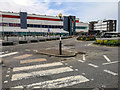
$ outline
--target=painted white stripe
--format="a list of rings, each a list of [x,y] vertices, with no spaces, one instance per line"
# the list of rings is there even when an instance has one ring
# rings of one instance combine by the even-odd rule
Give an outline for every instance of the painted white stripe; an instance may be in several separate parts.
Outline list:
[[[34,52],[38,52],[38,50],[33,50]]]
[[[6,75],[6,77],[9,77],[9,75]]]
[[[0,54],[6,53],[4,52],[0,52]]]
[[[13,74],[12,77],[12,81],[16,80],[25,79],[31,77],[40,76],[44,76],[49,75],[62,73],[67,72],[73,71],[74,70],[68,67],[61,67],[63,68],[59,68],[47,70],[38,71],[27,73]]]
[[[26,49],[24,50],[26,51],[30,51],[32,50]]]
[[[13,72],[25,70],[36,69],[38,68],[49,67],[55,66],[64,65],[60,62],[55,62],[57,63],[52,63],[44,64],[34,65],[22,67],[19,67],[13,68]]]
[[[115,62],[104,63],[101,65],[113,64],[114,63],[118,63],[120,61],[113,61]]]
[[[93,64],[89,63],[88,65],[96,68],[99,67]]]
[[[109,62],[111,62],[109,58],[105,55],[103,55],[105,59]]]
[[[7,71],[7,73],[10,73],[10,71]]]
[[[83,54],[83,60],[87,60],[85,58],[85,54]]]
[[[4,83],[8,83],[8,81],[4,81]]]
[[[42,82],[35,83],[27,85],[28,88],[60,88],[74,85],[81,83],[87,82],[90,80],[85,77],[81,75],[76,75],[78,76],[73,76],[61,78],[53,80],[46,81]],[[12,87],[15,88],[23,88],[23,86],[15,86],[17,87]]]
[[[104,72],[106,72],[115,76],[115,75],[119,75],[118,74],[113,72],[109,70],[104,70]]]
[[[19,52],[11,52],[13,53],[3,54],[5,55],[0,55],[0,57],[4,57],[16,54]]]
[[[85,61],[79,60],[78,61],[83,63]]]

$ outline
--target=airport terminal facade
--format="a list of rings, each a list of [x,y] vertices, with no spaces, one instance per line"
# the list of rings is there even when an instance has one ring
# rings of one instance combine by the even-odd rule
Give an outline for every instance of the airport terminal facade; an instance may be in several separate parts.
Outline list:
[[[1,33],[5,36],[8,35],[12,36],[13,35],[17,35],[22,36],[27,35],[25,36],[32,35],[45,35],[49,33],[50,34],[60,34],[60,33],[65,35],[69,35],[70,30],[73,30],[74,29],[73,33],[70,34],[72,35],[76,33],[83,32],[88,32],[88,23],[83,23],[79,22],[79,18],[76,18],[76,16],[73,20],[71,17],[72,16],[67,16],[68,21],[67,19],[66,21],[64,20],[65,16],[62,17],[62,20],[57,16],[38,15],[36,14],[27,14],[27,12],[13,13],[15,12],[2,12],[1,10],[0,14],[1,12],[0,19],[1,19],[0,26],[2,26],[0,33]],[[73,23],[69,25],[67,24],[66,26],[66,23]],[[67,29],[65,28],[68,27]],[[74,26],[73,24],[74,22]]]

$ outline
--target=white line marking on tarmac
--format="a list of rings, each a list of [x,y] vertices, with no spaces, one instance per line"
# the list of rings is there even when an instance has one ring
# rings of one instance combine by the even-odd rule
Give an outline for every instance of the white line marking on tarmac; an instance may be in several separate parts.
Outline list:
[[[90,80],[85,77],[81,75],[76,75],[78,76],[71,76],[57,79],[53,80],[46,81],[42,82],[35,83],[27,85],[28,88],[60,88],[74,85],[81,83],[87,82]],[[15,88],[23,88],[23,86],[15,86],[17,87],[12,87]]]
[[[78,71],[78,69],[75,69],[75,71]]]
[[[7,73],[10,73],[10,71],[7,71]]]
[[[38,50],[33,50],[34,52],[38,52]]]
[[[105,59],[109,62],[111,62],[109,58],[105,55],[103,55]]]
[[[25,49],[25,51],[32,51],[29,49]]]
[[[85,58],[85,54],[83,54],[83,60],[87,60]]]
[[[14,57],[16,59],[22,59],[32,56],[32,54],[25,54],[23,55],[22,55]]]
[[[89,63],[88,65],[96,68],[99,67],[93,64]]]
[[[118,61],[113,61],[115,62],[103,63],[102,65],[112,64],[120,62]]]
[[[13,74],[12,77],[12,81],[16,80],[25,79],[30,77],[43,76],[49,75],[62,73],[67,72],[73,71],[74,70],[68,67],[63,67],[61,68],[52,69],[48,70],[36,71],[28,73],[27,73]]]
[[[0,57],[4,57],[16,54],[19,52],[11,52],[13,53],[3,54],[5,55],[0,55]]]
[[[6,53],[4,52],[0,52],[0,54]]]
[[[104,72],[106,72],[115,76],[119,74],[113,72],[109,70],[104,70]]]
[[[4,81],[4,83],[8,83],[8,81]]]
[[[66,62],[65,65],[68,65]]]
[[[6,75],[6,77],[9,77],[9,75]]]
[[[84,75],[85,75],[85,73],[81,73]]]
[[[85,61],[79,60],[78,61],[83,63]]]
[[[20,61],[20,64],[28,63],[39,62],[48,61],[44,58],[37,58],[39,59],[35,59],[23,60]]]
[[[55,62],[57,63],[52,63],[44,64],[34,65],[22,67],[19,67],[13,68],[13,72],[25,70],[35,69],[39,68],[48,67],[57,66],[64,65],[60,62]]]

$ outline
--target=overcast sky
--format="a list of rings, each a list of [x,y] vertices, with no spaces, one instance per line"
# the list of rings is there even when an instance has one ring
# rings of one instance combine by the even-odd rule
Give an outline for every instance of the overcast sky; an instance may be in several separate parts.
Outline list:
[[[25,11],[29,13],[32,13],[44,15],[52,15],[56,16],[60,13],[62,13],[64,17],[64,15],[74,15],[79,18],[81,22],[87,22],[95,20],[112,19],[118,19],[118,2],[116,2],[120,0],[103,0],[105,1],[97,0],[85,0],[87,1],[79,0],[48,0],[0,0],[0,10],[3,11],[9,11],[14,12]],[[95,2],[96,1],[98,2]]]

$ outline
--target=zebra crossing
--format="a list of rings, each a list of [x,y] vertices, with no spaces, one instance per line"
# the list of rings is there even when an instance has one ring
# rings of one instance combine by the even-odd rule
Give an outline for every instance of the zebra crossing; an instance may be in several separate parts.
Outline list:
[[[34,64],[30,65],[24,65],[24,63],[19,63],[22,65],[20,66],[13,67],[12,72],[11,71],[12,75],[11,76],[7,75],[7,77],[10,77],[10,82],[17,83],[17,82],[21,81],[21,84],[16,84],[9,87],[14,88],[24,88],[26,86],[28,88],[59,88],[71,86],[78,84],[83,83],[90,81],[89,79],[82,75],[76,74],[73,73],[77,71],[75,70],[71,67],[67,65],[63,62],[47,62],[43,64],[39,63]],[[40,60],[41,59],[31,59],[27,60],[26,56],[27,57],[31,57],[34,55],[30,54],[24,54],[22,55],[13,56],[12,58],[20,60],[20,61],[28,61],[28,64],[29,63],[34,63],[29,61]],[[39,80],[36,82],[27,83],[22,84],[24,80],[28,81],[29,82],[29,81],[32,77],[33,80],[36,78]],[[5,54],[1,57],[4,57],[12,55],[18,54],[18,52],[10,52],[12,53]],[[44,77],[43,76],[52,77],[52,78],[53,79],[49,79],[41,81],[40,78]],[[63,73],[67,73],[67,76],[66,74],[62,76],[59,74],[65,74]],[[6,81],[5,82],[4,80],[4,84],[10,83]],[[41,60],[40,62],[45,62],[46,60],[45,61],[43,60],[44,61]],[[57,76],[57,78],[55,77],[53,77],[51,76]],[[23,60],[23,57],[24,58],[26,59]],[[6,71],[9,72],[9,71],[10,70]],[[19,59],[21,59],[22,57],[22,60]]]
[[[73,75],[63,77],[55,79],[45,81],[41,82],[38,82],[30,84],[24,85],[20,85],[12,87],[13,88],[24,88],[25,85],[28,88],[60,88],[74,85],[82,83],[87,82],[90,80],[85,77],[81,75],[74,75],[73,71],[75,70],[71,68],[67,66],[66,66],[61,62],[52,62],[54,63],[41,64],[29,66],[17,67],[13,68],[13,72],[11,81],[23,80],[24,79],[28,80],[30,78],[34,78],[44,76],[59,75],[61,73],[73,73]],[[47,66],[47,70],[41,70],[41,68],[46,68]],[[35,69],[33,70],[37,69],[37,71],[30,71],[29,73],[29,70],[32,70]],[[54,69],[48,69],[51,67],[55,67]],[[56,68],[56,66],[57,66],[59,67]]]

